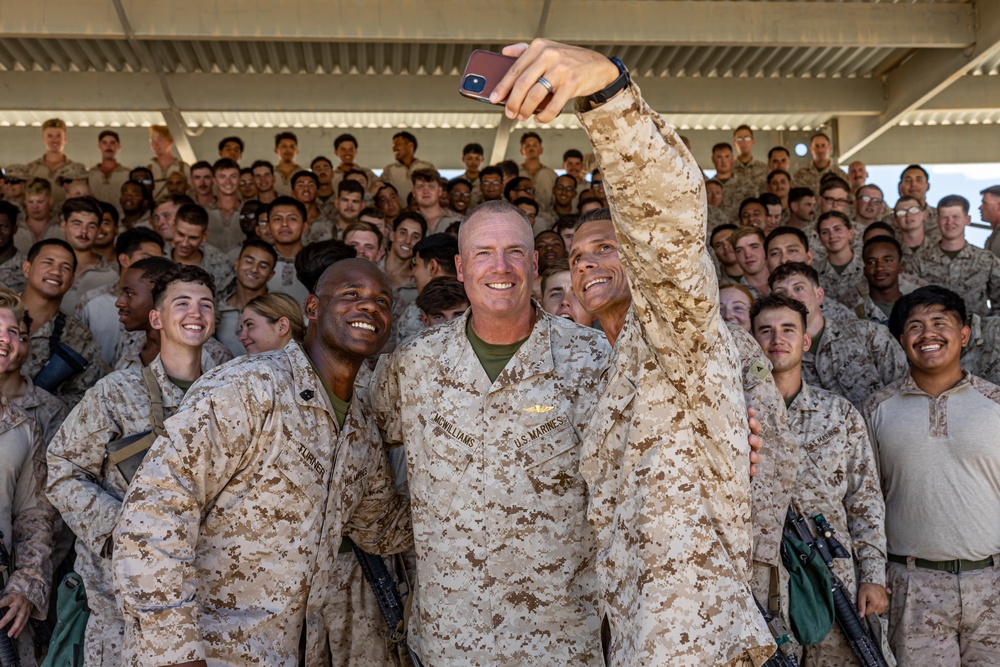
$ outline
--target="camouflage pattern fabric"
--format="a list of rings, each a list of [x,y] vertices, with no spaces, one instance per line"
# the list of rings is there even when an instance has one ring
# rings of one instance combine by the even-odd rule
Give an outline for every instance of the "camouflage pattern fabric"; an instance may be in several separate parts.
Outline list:
[[[595,540],[586,518],[586,488],[579,471],[581,440],[599,393],[598,380],[609,349],[604,333],[547,314],[535,303],[536,320],[531,334],[494,382],[490,382],[465,333],[471,311],[447,324],[425,330],[381,359],[371,382],[373,402],[386,443],[405,445],[417,560],[417,578],[410,629],[410,644],[425,665],[602,665],[593,566]]]
[[[343,429],[339,429],[325,389],[301,346],[294,342],[280,350],[242,357],[206,373],[188,392],[179,412],[166,421],[167,434],[155,441],[126,495],[116,531],[113,564],[116,595],[126,618],[125,665],[149,667],[203,659],[213,665],[295,667],[300,664],[300,640],[305,630],[305,665],[329,664],[328,645],[322,608],[330,583],[330,570],[344,533],[370,553],[396,553],[413,547],[409,502],[396,491],[365,394],[355,391]]]
[[[116,604],[111,568],[112,535],[128,485],[121,473],[106,457],[106,442],[147,431],[151,428],[149,393],[142,376],[141,366],[108,374],[87,392],[62,425],[49,447],[48,456],[49,475],[47,494],[76,538],[76,558],[74,568],[83,580],[91,613],[88,623],[84,650],[86,664],[104,667],[120,667],[125,624]],[[164,417],[170,417],[179,407],[185,393],[168,379],[160,358],[156,357],[150,365],[162,394]]]
[[[644,103],[635,84],[595,110],[578,101],[577,114],[589,136],[602,172],[619,243],[619,255],[631,287],[632,302],[605,373],[605,387],[586,433],[580,466],[591,496],[587,514],[598,535],[599,610],[610,626],[609,664],[613,666],[656,664],[687,665],[724,664],[747,658],[759,665],[774,651],[774,644],[751,597],[751,502],[746,419],[738,357],[730,334],[719,314],[717,280],[705,247],[706,199],[701,171],[673,128]]]

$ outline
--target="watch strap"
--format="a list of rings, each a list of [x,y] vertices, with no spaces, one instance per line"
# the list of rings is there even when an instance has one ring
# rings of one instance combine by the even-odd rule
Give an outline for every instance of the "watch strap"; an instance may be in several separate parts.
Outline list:
[[[599,105],[603,104],[612,98],[629,85],[630,81],[630,75],[627,68],[619,58],[613,56],[608,58],[615,64],[619,71],[619,76],[605,88],[587,97],[588,100],[594,104]]]

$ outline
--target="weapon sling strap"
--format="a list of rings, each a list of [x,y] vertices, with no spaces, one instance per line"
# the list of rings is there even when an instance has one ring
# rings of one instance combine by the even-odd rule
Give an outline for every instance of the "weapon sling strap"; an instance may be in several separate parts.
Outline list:
[[[150,397],[150,420],[153,432],[149,437],[143,438],[122,448],[108,455],[109,461],[115,466],[133,456],[148,449],[157,436],[165,435],[164,423],[162,395],[154,373],[149,366],[142,368],[142,376]]]
[[[54,317],[52,334],[49,338],[49,347],[50,357],[54,355],[60,343],[63,332],[65,328],[66,320],[66,316],[60,309]]]

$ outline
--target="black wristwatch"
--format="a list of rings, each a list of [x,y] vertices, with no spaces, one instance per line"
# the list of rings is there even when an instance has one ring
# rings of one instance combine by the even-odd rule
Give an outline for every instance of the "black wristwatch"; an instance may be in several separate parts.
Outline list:
[[[625,65],[619,58],[613,56],[608,58],[615,64],[619,71],[619,76],[605,88],[585,98],[594,105],[602,105],[612,98],[629,85],[630,81],[630,75]]]

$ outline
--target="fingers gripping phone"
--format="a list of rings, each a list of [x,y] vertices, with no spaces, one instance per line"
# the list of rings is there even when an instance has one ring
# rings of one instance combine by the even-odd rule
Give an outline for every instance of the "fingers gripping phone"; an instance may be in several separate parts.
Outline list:
[[[468,98],[487,103],[491,103],[489,98],[496,86],[503,78],[515,62],[516,58],[493,52],[482,50],[475,50],[471,54],[461,79],[459,90],[460,94]],[[551,100],[552,96],[550,92],[538,105],[536,112],[544,109]],[[499,99],[496,104],[502,107],[507,101]]]

